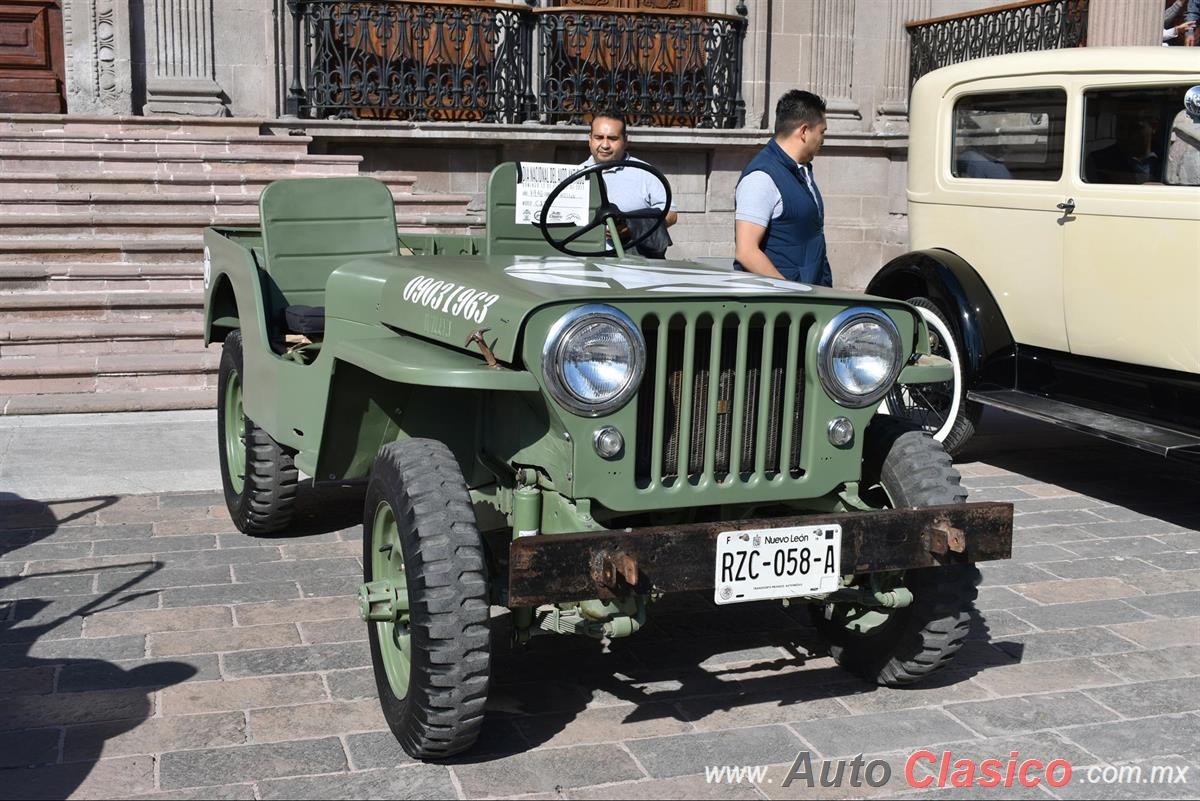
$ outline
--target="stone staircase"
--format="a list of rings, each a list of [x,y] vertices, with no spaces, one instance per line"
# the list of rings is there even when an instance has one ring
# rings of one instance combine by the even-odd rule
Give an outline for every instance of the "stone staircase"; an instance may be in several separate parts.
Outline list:
[[[204,349],[202,334],[202,228],[214,224],[257,224],[257,199],[264,185],[284,177],[358,175],[360,156],[309,154],[310,136],[263,136],[257,120],[0,115],[0,415],[203,408],[214,407],[218,348]],[[375,173],[392,189],[401,230],[464,231],[479,220],[465,212],[470,196],[413,193],[414,177],[395,173]]]

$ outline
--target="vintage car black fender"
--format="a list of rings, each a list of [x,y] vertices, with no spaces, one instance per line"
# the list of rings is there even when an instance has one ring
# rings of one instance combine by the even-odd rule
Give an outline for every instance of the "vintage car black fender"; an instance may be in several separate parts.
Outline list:
[[[1014,388],[1016,378],[1016,347],[1007,323],[989,288],[974,268],[955,253],[941,249],[927,249],[903,254],[886,264],[874,277],[866,289],[868,294],[904,300],[916,297],[927,298],[935,303],[954,328],[962,351],[964,382],[969,389]]]

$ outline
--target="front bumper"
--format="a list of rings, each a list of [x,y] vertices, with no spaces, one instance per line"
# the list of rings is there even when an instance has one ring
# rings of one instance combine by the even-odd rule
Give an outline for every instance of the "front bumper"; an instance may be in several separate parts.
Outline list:
[[[515,607],[657,592],[701,591],[714,589],[717,535],[729,531],[838,523],[843,528],[841,564],[845,573],[863,574],[1004,559],[1011,557],[1013,506],[1007,503],[984,502],[919,508],[661,526],[612,531],[526,537],[512,542],[509,554],[508,606]]]

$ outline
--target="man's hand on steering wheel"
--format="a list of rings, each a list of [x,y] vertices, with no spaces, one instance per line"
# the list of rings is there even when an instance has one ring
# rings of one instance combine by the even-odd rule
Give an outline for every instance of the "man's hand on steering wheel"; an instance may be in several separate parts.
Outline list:
[[[627,227],[624,222],[631,219],[654,219],[656,224],[648,227],[641,235],[622,245],[626,249],[632,250],[652,235],[660,225],[666,227],[666,218],[670,212],[672,195],[670,186],[665,176],[653,166],[641,161],[624,160],[615,162],[602,162],[583,168],[561,181],[551,192],[544,203],[536,222],[546,242],[564,254],[583,257],[595,257],[609,255],[609,250],[591,251],[575,250],[567,246],[611,219],[619,226]],[[660,181],[665,191],[666,198],[663,209],[650,208],[625,213],[609,200],[602,173],[599,180],[600,203],[592,219],[563,239],[554,239],[546,220],[554,202],[563,191],[576,180],[617,167],[639,169],[649,173]]]

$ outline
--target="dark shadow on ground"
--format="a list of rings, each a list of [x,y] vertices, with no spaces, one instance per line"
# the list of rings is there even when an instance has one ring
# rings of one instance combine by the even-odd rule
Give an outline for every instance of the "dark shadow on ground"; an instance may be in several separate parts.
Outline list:
[[[282,539],[325,534],[348,529],[361,528],[366,483],[339,485],[314,485],[310,478],[298,483],[296,495],[296,511],[292,524],[283,531],[255,536],[264,539]]]
[[[102,754],[105,741],[135,728],[153,714],[153,692],[189,679],[197,670],[189,664],[167,661],[146,662],[128,667],[105,660],[73,657],[97,645],[78,638],[55,639],[55,635],[89,615],[132,605],[155,592],[137,590],[137,585],[162,567],[160,562],[131,560],[128,564],[74,570],[30,571],[0,576],[0,697],[0,796],[15,798],[67,798],[83,783]],[[54,502],[35,501],[0,491],[0,560],[27,546],[46,542],[64,525],[112,505],[118,498],[109,496]],[[138,569],[137,575],[101,595],[79,592],[78,578],[110,569]],[[114,691],[103,699],[76,694],[99,690]],[[72,738],[64,738],[63,725],[90,723],[72,731]],[[9,571],[32,559],[0,561]],[[94,714],[97,704],[108,710],[103,714]]]

